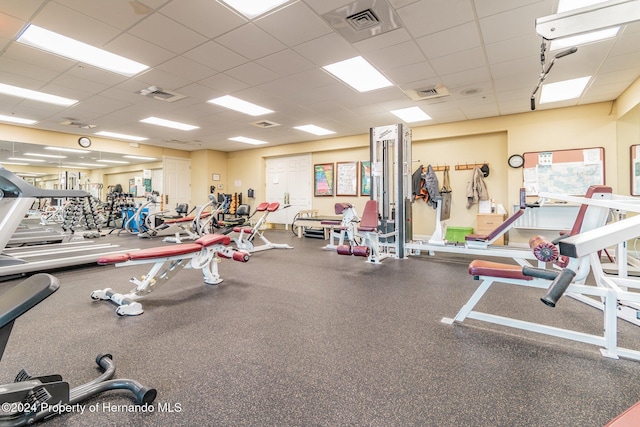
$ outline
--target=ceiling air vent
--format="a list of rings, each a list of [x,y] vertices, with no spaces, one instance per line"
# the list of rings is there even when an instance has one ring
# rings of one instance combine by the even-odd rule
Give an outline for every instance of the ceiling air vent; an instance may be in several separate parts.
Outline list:
[[[171,103],[185,98],[186,96],[177,93],[172,91],[160,88],[156,86],[151,86],[136,92],[144,96],[158,100]]]
[[[380,25],[380,21],[372,9],[367,9],[360,12],[351,15],[345,18],[349,24],[354,30],[359,31]]]
[[[65,120],[59,123],[60,124],[65,126],[69,126],[76,127],[83,129],[92,129],[97,127],[97,125],[93,124],[84,123],[71,118],[66,118]]]
[[[349,42],[354,43],[360,41],[391,31],[395,30],[401,27],[400,20],[394,9],[387,0],[354,0],[322,15],[324,20]]]
[[[444,97],[449,96],[449,91],[445,86],[441,85],[436,86],[428,87],[412,90],[406,90],[405,92],[409,98],[415,101],[421,100],[425,100]]]
[[[281,125],[278,123],[266,120],[262,120],[260,121],[252,122],[251,124],[257,127],[263,128],[267,128],[279,126]]]

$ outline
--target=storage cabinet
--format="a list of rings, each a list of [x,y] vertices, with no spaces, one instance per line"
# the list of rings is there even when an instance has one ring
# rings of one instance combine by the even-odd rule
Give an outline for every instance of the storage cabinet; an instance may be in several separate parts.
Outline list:
[[[475,234],[479,234],[488,235],[501,225],[506,219],[506,214],[477,214],[477,225],[476,229]],[[503,234],[492,244],[497,245],[505,245],[505,235]]]

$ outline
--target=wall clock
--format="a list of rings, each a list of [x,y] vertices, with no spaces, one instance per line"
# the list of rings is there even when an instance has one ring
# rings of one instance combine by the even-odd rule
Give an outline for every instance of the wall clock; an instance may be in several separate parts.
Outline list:
[[[81,137],[78,139],[78,143],[81,147],[85,148],[89,148],[91,146],[91,142],[90,138],[86,137]]]
[[[515,168],[519,168],[523,166],[524,164],[524,160],[523,156],[518,154],[514,154],[508,158],[508,163],[510,167]]]

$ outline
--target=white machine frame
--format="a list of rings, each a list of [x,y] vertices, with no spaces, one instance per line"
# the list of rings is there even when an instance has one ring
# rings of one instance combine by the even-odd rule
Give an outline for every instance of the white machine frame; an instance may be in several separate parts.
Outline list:
[[[218,265],[222,258],[229,258],[238,261],[245,262],[249,260],[249,254],[243,251],[239,251],[229,246],[230,238],[225,235],[208,235],[195,243],[172,246],[168,247],[169,252],[174,251],[173,255],[169,254],[151,257],[132,258],[133,252],[122,258],[122,262],[115,262],[116,267],[122,267],[143,264],[153,264],[149,272],[140,279],[132,278],[128,281],[135,286],[130,292],[125,294],[115,292],[110,288],[93,291],[90,296],[94,300],[109,300],[118,305],[115,312],[120,316],[128,316],[139,315],[143,313],[142,305],[138,301],[148,295],[183,269],[201,269],[203,276],[206,285],[217,285],[223,281],[218,270]],[[102,264],[113,263],[108,258]]]
[[[293,249],[293,247],[287,244],[273,243],[266,238],[262,229],[269,214],[279,209],[279,202],[274,202],[272,203],[264,202],[257,206],[254,212],[262,212],[263,214],[255,224],[251,227],[242,226],[234,227],[233,231],[239,233],[233,240],[239,250],[243,250],[252,253],[272,249]],[[253,242],[257,236],[263,243],[261,246],[255,246]]]
[[[479,287],[459,311],[454,318],[443,318],[442,322],[450,325],[468,318],[598,346],[603,356],[616,359],[621,357],[640,361],[640,351],[618,346],[618,318],[628,320],[638,326],[637,317],[640,313],[640,279],[627,277],[625,273],[626,256],[618,257],[616,261],[622,274],[615,275],[607,274],[603,270],[598,252],[613,245],[625,248],[628,239],[640,236],[640,216],[636,216],[606,225],[604,224],[611,208],[627,211],[640,212],[640,205],[637,200],[621,196],[613,195],[611,199],[602,198],[593,199],[545,193],[540,196],[565,201],[578,202],[588,206],[581,232],[558,242],[560,254],[571,258],[566,268],[577,274],[566,290],[566,295],[600,309],[603,316],[603,331],[601,335],[593,334],[476,311],[473,309],[494,282],[544,289],[548,289],[550,293],[558,280],[535,278],[531,280],[487,275],[482,275],[477,278],[482,281]],[[590,271],[593,276],[596,285],[586,285],[585,280]]]

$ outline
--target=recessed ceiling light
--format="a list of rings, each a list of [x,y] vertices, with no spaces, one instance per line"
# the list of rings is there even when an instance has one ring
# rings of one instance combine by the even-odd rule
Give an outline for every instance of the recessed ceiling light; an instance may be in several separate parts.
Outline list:
[[[557,11],[556,13],[560,13],[592,5],[604,2],[608,0],[559,0]]]
[[[127,158],[139,160],[148,160],[153,161],[158,159],[151,157],[138,156],[132,155],[131,155],[125,155],[122,157]]]
[[[114,164],[130,164],[130,162],[113,160],[101,159],[100,159],[96,161],[98,162]]]
[[[393,84],[361,56],[359,56],[349,59],[325,66],[323,68],[358,91],[364,92],[386,87],[392,86]]]
[[[254,145],[263,145],[268,143],[268,142],[250,138],[239,136],[237,137],[227,138],[230,140],[244,143]]]
[[[304,125],[300,126],[296,126],[293,128],[313,134],[318,135],[323,135],[334,134],[335,132],[323,128],[315,125]]]
[[[0,162],[1,164],[6,165],[19,165],[26,166],[30,165],[28,163],[16,162]]]
[[[25,155],[32,156],[50,158],[59,158],[57,159],[67,158],[67,156],[61,155],[54,155],[35,153],[24,153]]]
[[[431,120],[431,117],[418,107],[411,107],[407,108],[389,111],[393,114],[402,120],[408,123],[423,121]]]
[[[13,116],[0,115],[0,121],[9,122],[13,123],[30,125],[35,123],[38,121],[29,119],[21,118]]]
[[[13,157],[9,157],[8,160],[16,161],[20,161],[37,162],[45,162],[45,160],[41,159],[35,159],[23,158]]]
[[[106,131],[100,131],[95,133],[95,135],[109,137],[119,139],[137,141],[143,141],[148,139],[148,138],[130,135],[112,132]]]
[[[92,151],[86,150],[67,148],[55,147],[51,146],[44,147],[45,150],[59,151],[77,153],[89,153]]]
[[[586,86],[590,80],[591,76],[584,77],[557,82],[543,85],[540,97],[540,104],[547,103],[556,102],[580,97]]]
[[[621,27],[614,27],[582,34],[553,40],[550,44],[550,51],[561,49],[568,47],[581,45],[595,42],[615,37],[619,31]]]
[[[0,83],[0,93],[12,96],[24,98],[47,103],[65,106],[70,106],[78,102],[78,100],[71,99],[58,96],[28,89]]]
[[[251,19],[267,12],[289,1],[290,0],[219,0],[223,3],[229,6],[242,14],[247,18]]]
[[[225,95],[208,101],[207,102],[225,107],[246,114],[253,116],[257,116],[272,113],[274,111],[260,106],[229,95]]]
[[[89,163],[73,162],[75,163],[70,163],[70,165],[84,166],[95,167],[105,167],[106,165],[99,164],[93,163]]]
[[[28,25],[27,27],[17,39],[18,42],[55,54],[129,77],[133,76],[149,68],[148,66],[87,44],[59,34],[34,25]]]
[[[173,121],[159,118],[155,117],[150,117],[140,120],[140,122],[162,126],[176,129],[181,130],[189,131],[190,130],[198,129],[200,127],[191,125]]]

